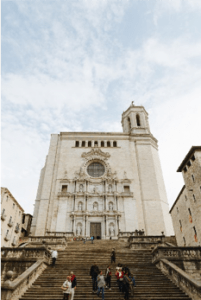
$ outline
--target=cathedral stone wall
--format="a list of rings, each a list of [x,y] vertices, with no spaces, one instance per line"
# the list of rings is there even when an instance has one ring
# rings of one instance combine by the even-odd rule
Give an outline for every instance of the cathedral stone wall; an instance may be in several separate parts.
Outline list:
[[[41,174],[35,208],[32,234],[39,235],[44,235],[48,232],[72,232],[76,235],[89,237],[92,233],[100,238],[117,238],[119,231],[131,231],[144,229],[146,234],[157,235],[163,233],[168,234],[174,233],[168,211],[168,206],[157,149],[157,141],[150,132],[147,115],[143,107],[136,107],[132,106],[123,115],[123,133],[85,132],[64,132],[51,136],[50,146],[45,166]],[[90,168],[98,172],[104,172],[97,176],[89,172]],[[134,121],[137,114],[136,109],[139,109],[138,124]],[[132,121],[129,120],[129,112]]]

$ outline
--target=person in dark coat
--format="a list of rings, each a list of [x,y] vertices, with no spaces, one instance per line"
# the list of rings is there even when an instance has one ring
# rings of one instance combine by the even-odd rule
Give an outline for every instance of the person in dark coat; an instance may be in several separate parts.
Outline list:
[[[116,257],[115,252],[115,248],[113,248],[111,254],[111,265],[114,261],[115,264]]]
[[[92,277],[93,288],[93,292],[94,294],[97,289],[97,277],[100,272],[98,267],[96,263],[95,263],[91,266],[90,273],[91,278]]]
[[[129,291],[130,281],[131,281],[129,277],[128,276],[128,272],[127,270],[123,277],[123,286],[124,296],[125,294],[124,298],[125,300],[129,300]]]

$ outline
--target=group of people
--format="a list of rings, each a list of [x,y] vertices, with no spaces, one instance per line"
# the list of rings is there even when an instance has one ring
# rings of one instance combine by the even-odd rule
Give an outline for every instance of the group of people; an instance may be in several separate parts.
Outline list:
[[[100,293],[102,293],[102,300],[104,300],[104,294],[105,288],[111,290],[111,275],[112,277],[111,265],[108,265],[105,271],[105,277],[103,274],[102,270],[100,270],[95,262],[91,267],[90,271],[90,275],[92,279],[92,283],[93,293],[97,293],[97,296],[100,296]],[[129,290],[131,290],[131,294],[133,297],[133,292],[135,284],[135,279],[133,275],[127,266],[123,266],[119,263],[116,269],[115,275],[116,277],[116,282],[119,288],[120,293],[124,293],[124,299],[129,300]],[[77,284],[76,277],[72,271],[61,287],[63,291],[64,296],[63,300],[74,300],[74,294]],[[54,267],[56,260],[58,256],[58,251],[48,249],[51,251],[52,263],[52,267]],[[113,247],[111,254],[111,264],[116,263],[116,257],[115,250]]]
[[[61,287],[61,288],[63,291],[63,296],[64,294],[63,300],[73,300],[74,298],[74,294],[77,284],[76,276],[75,276],[72,271],[69,276],[68,275],[66,280]]]
[[[104,276],[102,271],[100,270],[99,269],[96,263],[94,263],[91,268],[90,271],[90,275],[92,279],[93,289],[93,293],[97,293],[97,296],[100,296],[101,291],[102,293],[102,300],[104,300],[104,294],[105,288],[111,290],[111,278],[112,274],[110,265],[108,265],[105,271],[105,276]],[[130,271],[128,267],[126,266],[123,267],[120,263],[116,268],[115,277],[116,275],[117,284],[119,288],[119,291],[124,294],[124,298],[125,300],[129,300],[129,290],[131,290],[131,295],[133,296],[134,289],[135,283],[135,279],[133,275]],[[115,253],[115,249],[113,247],[111,254],[111,264],[115,263],[116,259]]]

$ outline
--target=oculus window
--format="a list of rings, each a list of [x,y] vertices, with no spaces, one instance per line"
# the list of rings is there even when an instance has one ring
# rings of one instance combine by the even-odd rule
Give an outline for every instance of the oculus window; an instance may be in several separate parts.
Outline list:
[[[88,174],[92,177],[98,177],[102,176],[105,172],[105,168],[102,164],[98,162],[93,162],[95,163],[91,163],[88,167],[87,170]]]

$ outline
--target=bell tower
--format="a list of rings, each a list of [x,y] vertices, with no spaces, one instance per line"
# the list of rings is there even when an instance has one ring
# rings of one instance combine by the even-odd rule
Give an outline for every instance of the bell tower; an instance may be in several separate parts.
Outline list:
[[[150,134],[150,131],[148,118],[148,114],[147,112],[143,106],[135,106],[133,100],[130,106],[122,115],[122,122],[123,132],[129,134]]]

